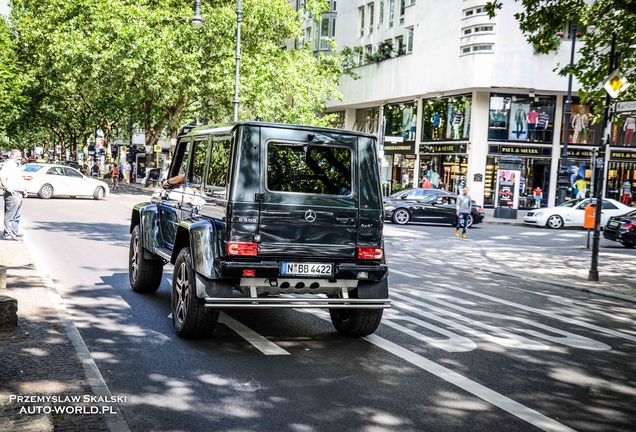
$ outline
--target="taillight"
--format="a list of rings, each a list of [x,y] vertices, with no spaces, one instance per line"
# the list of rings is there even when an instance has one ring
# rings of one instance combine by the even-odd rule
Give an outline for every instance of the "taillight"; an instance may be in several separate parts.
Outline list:
[[[478,213],[484,213],[484,209],[480,207],[478,207],[477,210]]]
[[[625,224],[624,223],[623,228],[628,230],[635,229],[636,229],[636,223],[632,222],[629,222]]]
[[[359,259],[372,260],[379,260],[383,258],[383,248],[365,247],[358,247],[357,254]]]
[[[228,255],[235,256],[256,256],[258,251],[258,246],[256,243],[246,242],[228,242],[226,249]]]
[[[244,269],[242,272],[242,277],[255,277],[256,275],[256,270],[254,269]]]

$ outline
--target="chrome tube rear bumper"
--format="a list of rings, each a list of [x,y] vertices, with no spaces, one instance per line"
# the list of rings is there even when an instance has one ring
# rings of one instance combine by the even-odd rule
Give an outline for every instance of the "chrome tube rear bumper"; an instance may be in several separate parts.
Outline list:
[[[390,308],[391,303],[390,299],[370,299],[348,298],[325,298],[321,297],[305,298],[282,296],[277,297],[237,297],[229,298],[205,297],[205,306],[216,308],[261,308],[265,309],[270,308],[337,308],[360,309],[381,309]]]

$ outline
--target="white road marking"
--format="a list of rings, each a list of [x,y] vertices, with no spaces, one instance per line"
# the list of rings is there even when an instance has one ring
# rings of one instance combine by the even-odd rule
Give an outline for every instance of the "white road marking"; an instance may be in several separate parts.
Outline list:
[[[474,336],[479,337],[488,341],[505,347],[530,350],[548,350],[549,346],[539,342],[534,341],[524,337],[472,319],[450,312],[437,308],[431,307],[444,315],[442,316],[420,310],[404,302],[398,302],[393,300],[392,305],[401,308],[408,310],[408,311],[435,321],[443,323],[453,328]],[[445,318],[443,316],[450,316],[467,323],[475,327],[480,327],[488,331],[487,333]],[[411,300],[411,302],[420,306],[428,307],[431,306],[416,300]],[[408,297],[402,296],[393,292],[391,297],[410,300]]]
[[[282,348],[278,345],[270,341],[238,321],[232,318],[221,311],[219,318],[219,322],[224,324],[246,340],[265,355],[290,355],[290,353]]]
[[[404,360],[425,371],[430,373],[447,382],[487,402],[546,432],[576,432],[575,430],[513,400],[466,377],[426,358],[377,335],[372,335],[362,338],[368,342]],[[329,321],[326,312],[304,309],[303,312],[310,313],[324,320]]]
[[[467,352],[476,349],[476,344],[469,339],[447,330],[407,315],[402,315],[394,311],[388,310],[387,315],[382,322],[385,325],[431,345],[449,352]],[[448,337],[445,339],[438,339],[423,335],[407,327],[396,323],[396,321],[406,321],[428,329]]]
[[[419,276],[404,272],[394,269],[390,269],[389,272],[392,273],[396,273],[406,277],[416,279],[420,279],[421,277]]]
[[[485,327],[496,328],[470,319],[465,316],[470,314],[475,315],[523,323],[527,325],[539,328],[551,334],[556,334],[562,336],[554,336],[534,330],[515,326],[514,330],[556,343],[576,348],[597,351],[604,351],[612,349],[609,345],[586,337],[575,334],[553,327],[545,325],[529,319],[513,316],[468,309],[464,307],[443,301],[427,293],[415,292],[411,292],[411,294],[442,305],[448,308],[454,309],[460,312],[460,314],[454,313],[431,305],[423,302],[412,300],[405,296],[394,293],[391,295],[405,300],[409,300],[416,305],[428,308],[440,313],[468,322],[481,327]],[[508,335],[512,335],[516,338],[521,338],[513,333],[504,332]],[[534,349],[530,347],[517,346],[517,348],[530,349]]]

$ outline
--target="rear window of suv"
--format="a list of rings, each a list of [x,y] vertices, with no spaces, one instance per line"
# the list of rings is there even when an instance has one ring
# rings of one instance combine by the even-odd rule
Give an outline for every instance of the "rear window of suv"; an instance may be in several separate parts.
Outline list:
[[[352,194],[352,158],[351,149],[344,147],[293,143],[269,142],[267,149],[267,187],[269,191],[337,195],[345,196]]]

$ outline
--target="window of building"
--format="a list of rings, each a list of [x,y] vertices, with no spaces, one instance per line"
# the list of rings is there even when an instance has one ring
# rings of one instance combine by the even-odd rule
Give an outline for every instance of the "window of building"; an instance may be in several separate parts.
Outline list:
[[[406,4],[406,0],[400,0],[400,24],[403,24],[404,22],[404,17]]]
[[[359,10],[360,33],[360,37],[364,36],[365,15],[365,9],[364,7],[360,7]]]
[[[406,53],[403,36],[397,36],[396,39],[397,55],[402,55]]]
[[[464,17],[470,17],[480,15],[484,15],[488,14],[484,6],[478,6],[480,7],[476,7],[464,10],[464,14],[463,12]]]
[[[407,53],[409,53],[413,52],[414,34],[414,28],[410,28],[408,29],[407,38],[407,44],[406,49]]]
[[[356,110],[356,118],[353,130],[363,132],[374,134],[378,134],[379,108],[367,108],[365,109],[360,109]]]
[[[395,14],[395,0],[389,0],[389,27],[392,27],[393,25]]]
[[[465,54],[470,53],[471,49],[470,47],[463,47],[462,49],[462,53]]]
[[[490,33],[494,32],[494,26],[492,25],[487,25],[483,26],[478,26],[468,27],[463,29],[463,35],[466,36],[474,34],[486,33]]]
[[[336,195],[350,195],[352,191],[352,154],[348,148],[335,146],[314,146],[307,143],[296,144],[271,142],[268,145],[267,172],[267,188],[271,191]]]
[[[405,141],[415,141],[415,128],[417,116],[417,105],[410,102],[406,103],[390,104],[384,105],[385,131],[385,136],[392,137],[400,137]]]
[[[494,50],[494,45],[492,44],[481,44],[477,45],[473,45],[465,46],[461,47],[461,53],[462,55],[469,54],[474,53],[472,54],[487,53],[492,53]]]
[[[371,56],[373,53],[373,46],[371,45],[367,45],[365,48],[365,54],[369,56]]]
[[[332,119],[330,123],[333,128],[344,129],[345,123],[345,111],[338,111],[336,112],[327,113],[332,117]]]
[[[409,6],[412,5],[416,4],[416,0],[409,0]]]
[[[384,14],[385,4],[384,0],[381,0],[379,4],[379,24],[383,24],[384,20]]]
[[[369,26],[369,34],[373,33],[374,25],[374,21],[375,9],[374,11],[375,6],[374,3],[370,3],[369,5],[368,3]]]
[[[468,140],[470,131],[470,123],[472,104],[472,95],[459,95],[445,98],[428,99],[424,101],[422,123],[422,132],[421,137],[422,141],[441,141]]]
[[[512,141],[519,141],[548,143],[552,142],[553,129],[554,125],[555,97],[551,96],[539,96],[496,94],[492,94],[490,98],[489,128],[488,135],[489,140]]]
[[[304,43],[311,42],[311,27],[307,27],[305,31],[305,36]]]

